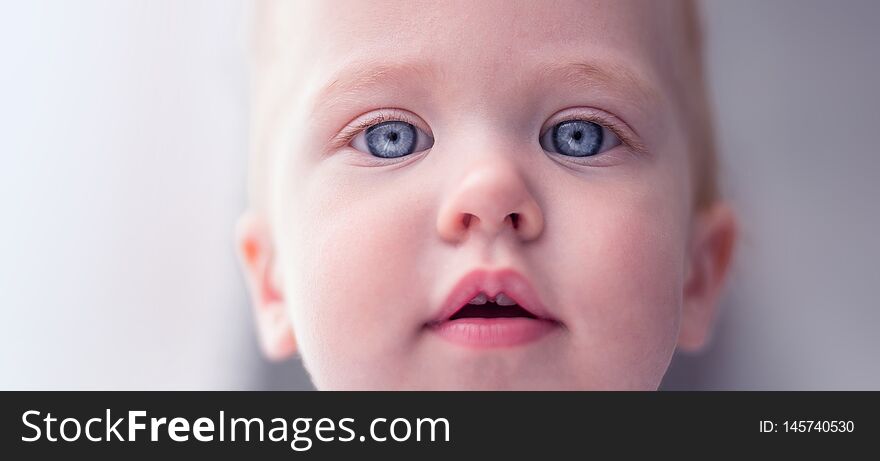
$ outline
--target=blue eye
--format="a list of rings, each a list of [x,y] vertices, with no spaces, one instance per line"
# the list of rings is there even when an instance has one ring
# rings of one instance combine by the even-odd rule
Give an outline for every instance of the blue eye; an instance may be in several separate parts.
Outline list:
[[[586,157],[593,156],[620,144],[620,140],[609,130],[596,123],[582,120],[567,120],[554,125],[540,140],[541,145],[545,150],[573,157]]]
[[[377,157],[390,159],[403,157],[407,155],[425,150],[433,145],[433,139],[411,124],[401,121],[392,120],[379,123],[369,127],[355,137],[351,143],[352,147]]]

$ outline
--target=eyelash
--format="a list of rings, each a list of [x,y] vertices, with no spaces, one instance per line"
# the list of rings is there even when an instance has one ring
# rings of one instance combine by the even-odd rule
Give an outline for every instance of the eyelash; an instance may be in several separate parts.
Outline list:
[[[550,119],[542,128],[539,135],[539,138],[544,136],[554,125],[564,122],[574,120],[581,120],[597,124],[611,131],[620,140],[622,144],[639,154],[646,154],[646,148],[642,143],[637,140],[633,130],[624,122],[616,117],[609,114],[605,114],[593,109],[576,110],[574,109],[564,109],[556,113],[568,113],[560,117]]]
[[[570,114],[551,120],[539,131],[539,139],[556,124],[571,120],[582,120],[595,123],[611,131],[620,140],[622,144],[628,147],[638,154],[644,154],[646,150],[645,146],[637,140],[630,134],[632,130],[624,122],[613,116],[604,114],[592,109],[577,111],[570,109],[564,109],[556,113],[564,113],[571,110]],[[429,132],[422,123],[415,119],[406,112],[401,110],[391,109],[357,121],[352,125],[347,126],[330,140],[331,149],[339,149],[349,145],[356,136],[371,126],[388,121],[398,121],[405,122]],[[369,157],[371,164],[378,166],[388,164],[389,160]],[[400,162],[399,159],[389,161],[395,163]],[[577,162],[581,161],[571,160]]]
[[[351,143],[354,138],[363,131],[372,126],[383,122],[392,121],[398,121],[408,123],[425,131],[429,132],[422,123],[416,120],[405,112],[392,109],[386,112],[381,112],[364,119],[356,121],[353,125],[346,126],[345,128],[331,139],[330,144],[333,149],[339,149]]]

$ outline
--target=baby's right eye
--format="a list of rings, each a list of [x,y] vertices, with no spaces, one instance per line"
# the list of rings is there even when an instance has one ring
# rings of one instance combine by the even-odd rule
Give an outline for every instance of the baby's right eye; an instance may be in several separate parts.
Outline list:
[[[433,146],[433,139],[418,128],[407,122],[392,120],[375,124],[362,131],[353,138],[350,144],[353,148],[377,157],[390,159],[403,157],[412,153],[423,151]]]

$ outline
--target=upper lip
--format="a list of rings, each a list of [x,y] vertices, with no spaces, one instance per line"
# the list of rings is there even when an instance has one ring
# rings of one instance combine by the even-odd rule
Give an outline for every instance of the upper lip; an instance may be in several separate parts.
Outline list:
[[[476,296],[482,292],[490,298],[495,298],[499,293],[503,293],[514,300],[521,307],[539,319],[552,320],[545,306],[527,278],[516,270],[508,268],[499,270],[485,269],[476,269],[465,274],[453,287],[448,294],[435,317],[429,324],[436,324],[446,321],[455,313],[466,305]]]

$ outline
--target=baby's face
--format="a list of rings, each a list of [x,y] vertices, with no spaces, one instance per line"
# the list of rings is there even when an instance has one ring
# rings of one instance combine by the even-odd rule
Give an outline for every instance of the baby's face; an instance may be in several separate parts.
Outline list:
[[[677,23],[661,2],[320,1],[283,13],[285,47],[277,86],[266,90],[277,100],[268,203],[280,289],[304,364],[320,389],[420,388],[515,389],[657,389],[670,361],[678,338],[693,216],[686,132],[677,106],[675,57],[669,52]]]

